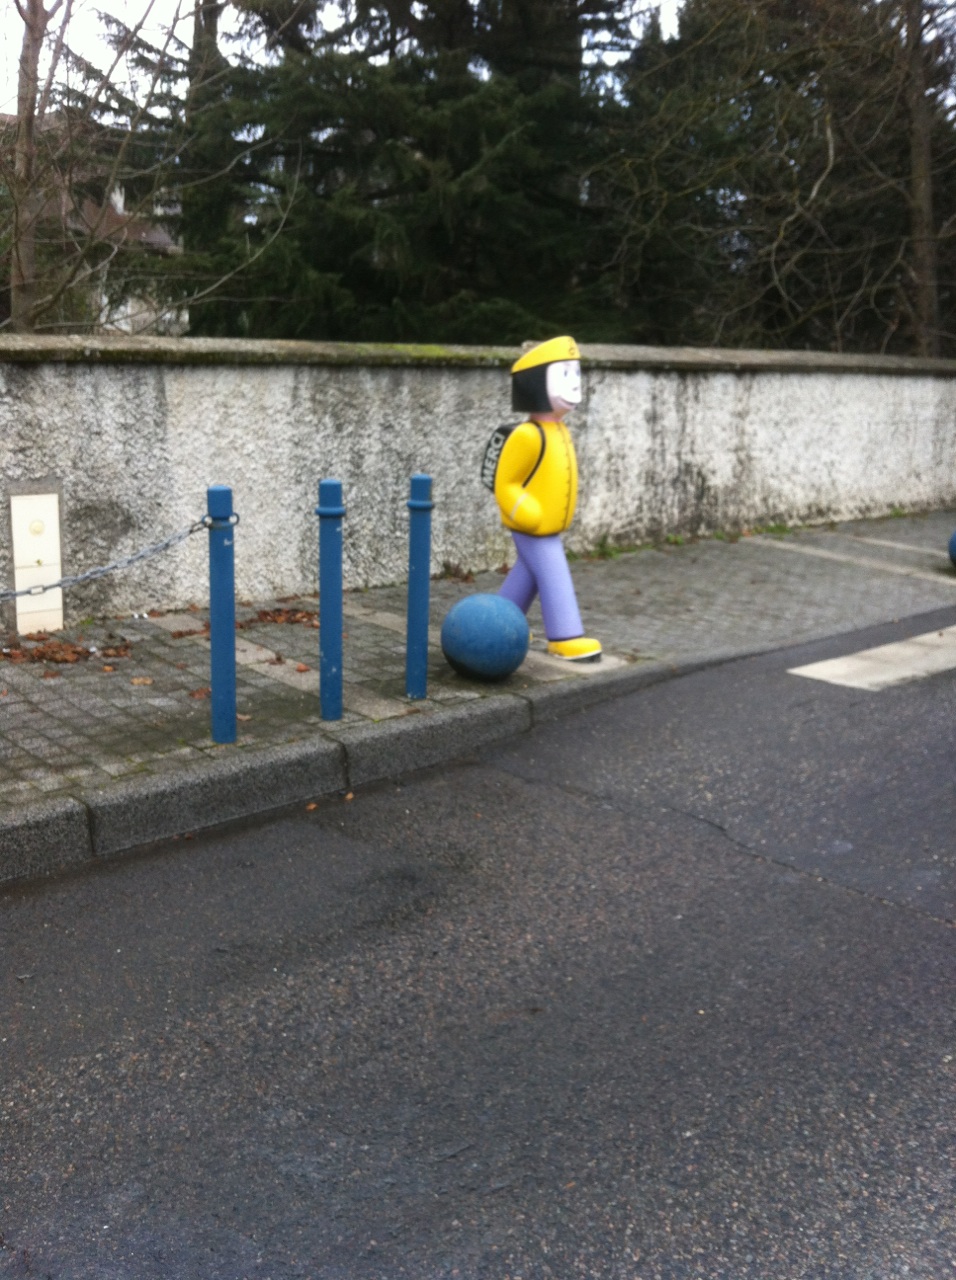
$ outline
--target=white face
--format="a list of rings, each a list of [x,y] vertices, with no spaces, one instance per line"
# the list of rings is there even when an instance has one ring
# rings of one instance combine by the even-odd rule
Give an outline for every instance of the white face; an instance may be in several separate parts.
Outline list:
[[[576,360],[555,362],[548,366],[546,374],[546,386],[549,399],[555,413],[563,414],[580,403],[582,396],[580,362]]]

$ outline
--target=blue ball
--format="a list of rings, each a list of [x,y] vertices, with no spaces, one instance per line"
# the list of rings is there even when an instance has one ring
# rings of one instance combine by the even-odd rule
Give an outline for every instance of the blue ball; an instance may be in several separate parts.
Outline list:
[[[949,540],[948,549],[950,560],[956,567],[956,532],[954,532]]]
[[[470,678],[487,681],[503,680],[518,668],[527,654],[530,638],[528,623],[521,609],[511,601],[497,594],[480,593],[462,599],[453,606],[445,617],[441,631],[441,646],[446,659],[457,672]]]

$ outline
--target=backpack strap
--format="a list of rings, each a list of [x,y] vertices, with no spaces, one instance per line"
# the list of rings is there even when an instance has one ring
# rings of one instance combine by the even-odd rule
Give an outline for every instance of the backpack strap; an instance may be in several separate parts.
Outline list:
[[[546,445],[546,438],[544,430],[540,423],[532,419],[532,421],[539,432],[541,449],[537,461],[526,479],[523,483],[522,487],[526,487],[530,483],[540,466],[544,456]]]
[[[496,428],[486,446],[481,466],[481,481],[490,491],[494,492],[498,464],[507,440],[516,428],[524,423],[514,424],[506,423]],[[541,464],[546,446],[546,436],[541,424],[532,419],[525,419],[536,427],[540,438],[540,450],[537,460],[528,475],[522,483],[522,488],[530,483]]]

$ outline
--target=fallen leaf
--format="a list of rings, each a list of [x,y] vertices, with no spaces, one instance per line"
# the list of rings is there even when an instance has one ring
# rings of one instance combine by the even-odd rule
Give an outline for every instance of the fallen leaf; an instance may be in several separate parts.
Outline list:
[[[296,664],[295,671],[298,673],[305,673],[310,670],[309,666],[303,663]]]
[[[306,805],[306,810],[310,812],[316,810],[318,806],[317,802],[311,802]]]
[[[56,671],[47,670],[42,673],[42,678],[47,679],[54,679],[60,677],[60,672]]]
[[[146,676],[135,676],[137,677],[132,677],[130,683],[139,686],[147,686],[153,684],[153,678]]]
[[[89,658],[93,651],[80,644],[68,640],[52,639],[45,633],[39,632],[22,637],[33,647],[14,648],[0,652],[0,658],[13,662],[51,662],[59,664],[72,664]]]
[[[251,721],[252,717],[250,714],[237,713],[236,719],[243,722]]]
[[[189,697],[193,699],[203,699],[209,697],[211,693],[211,688],[200,688],[189,692]]]
[[[7,688],[3,688],[0,692],[0,697],[3,697],[8,696],[8,690]]]
[[[344,798],[346,802],[351,802],[354,798],[354,793],[350,791],[346,794]]]
[[[130,656],[130,645],[126,641],[122,643],[105,648],[100,651],[100,656],[107,658],[124,658]]]
[[[116,669],[111,665],[104,665],[102,669],[103,673],[113,673]]]

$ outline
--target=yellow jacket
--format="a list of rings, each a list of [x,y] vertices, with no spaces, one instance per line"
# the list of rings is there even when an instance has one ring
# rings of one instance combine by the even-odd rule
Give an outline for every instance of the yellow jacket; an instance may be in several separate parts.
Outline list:
[[[515,428],[506,441],[497,465],[494,491],[504,525],[518,532],[542,536],[560,533],[569,527],[575,511],[578,481],[576,457],[568,429],[563,422],[526,421]]]

